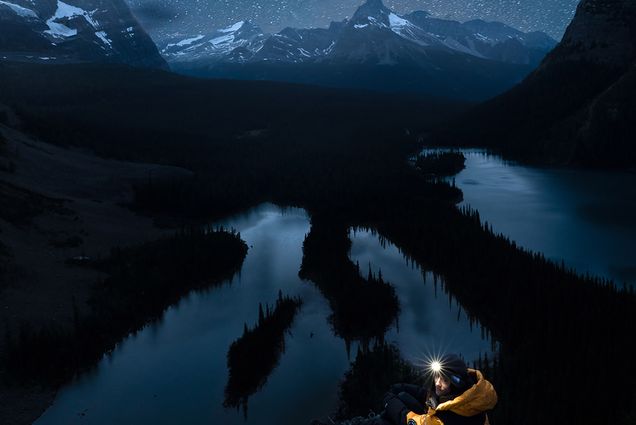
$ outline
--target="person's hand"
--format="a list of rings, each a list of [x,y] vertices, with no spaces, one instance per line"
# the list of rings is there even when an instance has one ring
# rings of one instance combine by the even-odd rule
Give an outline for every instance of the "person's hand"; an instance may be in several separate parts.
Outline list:
[[[384,394],[383,399],[383,405],[386,406],[386,405],[391,399],[396,398],[397,395],[395,393],[391,392],[388,392]]]
[[[406,423],[406,415],[408,414],[409,410],[403,402],[397,397],[394,395],[391,397],[385,397],[385,415],[387,419],[391,421],[395,425],[402,425]]]

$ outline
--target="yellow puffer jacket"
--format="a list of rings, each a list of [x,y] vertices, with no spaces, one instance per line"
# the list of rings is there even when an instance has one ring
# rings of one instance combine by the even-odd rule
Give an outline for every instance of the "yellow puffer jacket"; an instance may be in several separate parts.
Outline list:
[[[406,418],[409,425],[413,424],[418,425],[443,425],[443,421],[437,416],[437,412],[445,411],[449,411],[462,416],[468,417],[476,415],[492,409],[497,404],[497,395],[495,390],[491,383],[485,379],[483,375],[480,371],[472,369],[468,369],[469,374],[476,378],[476,383],[470,388],[460,395],[449,401],[439,404],[436,409],[429,408],[427,413],[423,414],[417,414],[414,412],[409,412]],[[486,415],[485,425],[489,423]]]

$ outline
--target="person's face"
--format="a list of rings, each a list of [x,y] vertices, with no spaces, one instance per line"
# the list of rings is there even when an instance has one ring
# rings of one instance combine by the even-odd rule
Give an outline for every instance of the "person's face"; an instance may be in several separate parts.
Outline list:
[[[440,396],[444,396],[450,393],[450,380],[442,375],[437,375],[435,378],[435,392],[438,397]]]

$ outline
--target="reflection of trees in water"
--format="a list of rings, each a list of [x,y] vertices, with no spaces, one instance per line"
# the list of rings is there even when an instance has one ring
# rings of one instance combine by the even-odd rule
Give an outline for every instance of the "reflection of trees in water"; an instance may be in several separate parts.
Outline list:
[[[267,304],[264,309],[259,303],[259,315],[257,324],[251,329],[245,324],[242,336],[231,344],[227,355],[229,372],[229,378],[225,390],[225,399],[223,405],[227,407],[242,407],[245,417],[247,417],[248,403],[248,398],[264,386],[269,376],[278,364],[281,355],[285,349],[284,333],[291,325],[297,312],[303,302],[298,298],[283,297],[280,291],[279,295],[273,310]]]
[[[386,331],[396,319],[399,309],[398,301],[394,288],[383,280],[381,272],[376,276],[369,270],[367,277],[362,277],[359,265],[353,264],[349,258],[351,243],[348,233],[348,226],[340,221],[330,220],[314,215],[312,219],[312,227],[303,244],[303,260],[299,274],[301,278],[313,281],[329,302],[332,312],[329,319],[336,334],[345,339],[348,348],[351,340],[357,340],[366,345],[373,339],[382,339]]]
[[[377,231],[379,235],[394,243],[405,256],[444,278],[441,290],[448,294],[450,302],[459,301],[471,324],[479,323],[483,334],[489,334],[500,349],[495,358],[478,360],[476,366],[485,369],[487,378],[495,384],[499,394],[499,404],[491,416],[492,422],[527,424],[549,420],[555,423],[610,423],[629,424],[636,411],[636,392],[631,379],[610,379],[620,371],[621,376],[636,376],[635,352],[631,336],[636,318],[636,300],[633,289],[620,289],[606,280],[591,276],[579,276],[573,270],[546,260],[543,255],[525,251],[506,238],[495,234],[488,223],[481,223],[478,212],[467,208],[459,210],[449,204],[420,202],[416,199],[404,200],[374,210],[362,209],[343,222]],[[339,289],[334,283],[343,281],[326,279],[348,269],[336,254],[349,249],[342,225],[336,220],[321,222],[313,216],[312,231],[306,240],[301,277],[311,278],[332,303],[334,326],[339,335],[347,335],[342,329],[359,331],[365,327],[353,328],[340,320]],[[378,402],[376,393],[341,392],[341,413],[346,414],[364,414]],[[589,408],[589,400],[571,389],[590,389],[597,405],[618,406],[611,411]],[[399,363],[388,362],[382,373],[390,374],[400,369]],[[605,386],[611,380],[612,391],[595,391]],[[366,317],[374,318],[369,310]],[[570,406],[564,410],[562,402]]]
[[[546,418],[555,423],[622,423],[631,405],[636,405],[636,394],[632,380],[611,379],[612,391],[594,391],[606,386],[608,380],[620,370],[621,376],[636,376],[635,352],[631,336],[636,318],[636,299],[633,290],[620,290],[604,279],[588,276],[579,276],[572,270],[547,260],[542,255],[525,251],[506,238],[495,234],[487,223],[482,224],[475,210],[434,207],[426,211],[404,204],[376,226],[378,232],[398,246],[405,254],[444,277],[443,289],[459,301],[471,321],[478,321],[488,329],[500,346],[499,354],[485,366],[499,393],[499,405],[492,414],[492,422],[526,424],[541,422]],[[619,406],[610,412],[605,409],[589,409],[589,399],[576,394],[575,389],[589,389],[593,392],[594,404]]]
[[[247,253],[247,246],[236,233],[222,230],[214,231],[195,228],[182,231],[172,236],[131,247],[113,249],[109,257],[92,265],[110,276],[95,286],[90,302],[91,312],[85,316],[80,314],[74,302],[74,325],[72,330],[53,325],[37,330],[25,325],[16,336],[7,333],[8,348],[6,363],[11,376],[19,380],[30,379],[38,382],[57,383],[64,382],[77,372],[95,365],[104,352],[110,350],[125,336],[140,329],[149,321],[159,319],[167,306],[175,303],[182,296],[192,290],[221,284],[238,272]]]

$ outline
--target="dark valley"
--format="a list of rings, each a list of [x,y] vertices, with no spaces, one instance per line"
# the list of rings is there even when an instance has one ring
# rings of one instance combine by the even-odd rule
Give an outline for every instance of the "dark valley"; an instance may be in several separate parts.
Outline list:
[[[488,413],[489,423],[634,423],[636,392],[629,378],[636,373],[630,328],[636,317],[636,268],[628,242],[636,230],[633,138],[636,7],[628,0],[581,0],[561,41],[479,16],[465,21],[375,0],[350,7],[350,16],[319,28],[285,25],[275,31],[261,29],[283,3],[272,0],[272,10],[235,17],[229,25],[212,16],[188,22],[201,6],[191,2],[138,5],[118,1],[0,0],[0,301],[3,337],[0,341],[0,422],[9,424],[110,423],[339,424],[387,424],[386,392],[398,382],[429,386],[428,363],[439,356],[455,352],[493,384],[499,401]],[[157,8],[155,26],[145,29],[134,14]],[[333,5],[307,5],[307,15],[332,10]]]

